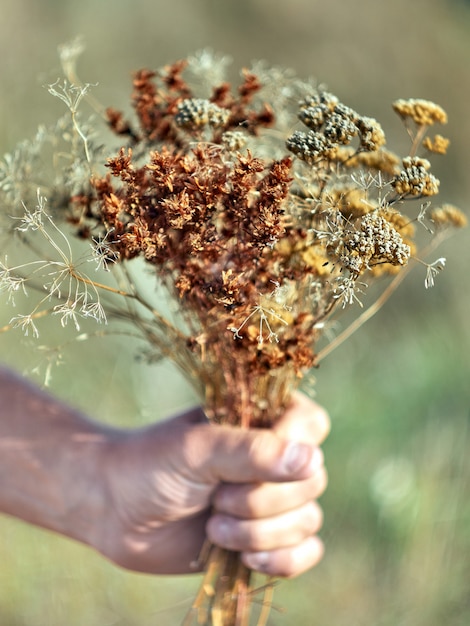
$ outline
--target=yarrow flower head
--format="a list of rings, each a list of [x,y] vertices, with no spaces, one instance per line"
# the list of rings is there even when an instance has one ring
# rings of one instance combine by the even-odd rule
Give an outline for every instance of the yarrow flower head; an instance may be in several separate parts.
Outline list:
[[[287,148],[306,162],[312,162],[324,153],[324,157],[335,156],[338,147],[350,144],[355,137],[359,137],[359,146],[361,151],[374,151],[385,144],[385,135],[380,125],[375,119],[360,115],[351,108],[341,103],[337,97],[327,92],[322,92],[315,96],[310,96],[300,103],[300,108],[298,116],[302,123],[313,131],[308,133],[297,131],[287,140]]]
[[[403,159],[403,170],[392,180],[392,186],[400,197],[411,196],[432,196],[437,194],[439,190],[439,180],[428,171],[431,165],[427,159],[416,157],[407,157]]]
[[[357,229],[353,231],[344,240],[344,251],[340,259],[343,266],[354,274],[361,274],[364,270],[383,263],[388,263],[394,266],[401,265],[406,265],[410,257],[410,246],[404,243],[403,238],[387,219],[377,210],[367,214],[359,220]]]
[[[438,105],[433,102],[423,99],[399,99],[393,103],[393,107],[397,114],[404,119],[410,119],[419,126],[430,126],[436,123],[442,124],[446,124],[448,120],[446,112]]]

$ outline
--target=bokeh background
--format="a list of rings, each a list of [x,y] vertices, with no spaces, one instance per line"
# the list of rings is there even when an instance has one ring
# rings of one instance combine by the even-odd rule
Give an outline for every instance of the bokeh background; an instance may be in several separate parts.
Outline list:
[[[470,622],[470,404],[469,375],[470,235],[467,230],[443,245],[439,254],[447,257],[447,268],[433,290],[425,291],[422,272],[417,267],[381,313],[323,362],[314,384],[317,399],[329,409],[334,427],[325,448],[331,484],[324,498],[326,555],[321,565],[298,579],[278,586],[271,626],[467,626]],[[38,124],[55,121],[62,110],[42,86],[60,76],[56,46],[82,34],[88,47],[80,62],[80,73],[85,82],[98,83],[95,94],[105,105],[126,106],[132,70],[142,67],[156,68],[206,47],[233,57],[234,73],[254,58],[293,68],[302,76],[314,76],[350,106],[381,121],[393,149],[407,151],[407,138],[389,103],[400,97],[420,97],[436,101],[448,111],[450,122],[444,133],[452,140],[448,157],[434,160],[433,171],[441,180],[441,197],[467,210],[470,197],[470,3],[463,0],[328,0],[0,0],[0,152],[11,150],[16,142],[33,134]],[[126,573],[80,545],[9,519],[0,519],[0,624],[9,626],[171,626],[180,623],[199,581],[197,577],[152,577]],[[63,364],[53,372],[52,391],[97,419],[111,423],[133,425],[160,418],[193,402],[190,390],[167,363],[152,367],[136,362],[133,347],[112,339],[70,344],[63,352]],[[18,332],[0,335],[0,359],[30,376],[39,354]],[[43,341],[67,343],[54,326],[42,336]],[[12,314],[0,305],[0,328]]]

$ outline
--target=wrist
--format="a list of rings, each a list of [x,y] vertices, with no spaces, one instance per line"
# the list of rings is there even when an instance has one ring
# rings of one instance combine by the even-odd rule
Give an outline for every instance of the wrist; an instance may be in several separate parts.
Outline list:
[[[84,416],[10,372],[0,368],[0,512],[10,515],[32,524],[58,532],[85,543],[95,544],[94,527],[99,519],[103,525],[105,511],[105,495],[101,478],[101,466],[110,440],[115,436],[113,430],[90,421]]]
[[[106,532],[107,524],[107,518],[109,514],[109,501],[106,477],[107,473],[107,461],[110,449],[116,436],[115,430],[97,425],[88,425],[87,433],[81,433],[81,441],[75,440],[70,446],[66,446],[62,452],[62,461],[64,469],[62,482],[60,486],[61,494],[60,498],[64,505],[56,521],[56,526],[51,529],[99,550]]]

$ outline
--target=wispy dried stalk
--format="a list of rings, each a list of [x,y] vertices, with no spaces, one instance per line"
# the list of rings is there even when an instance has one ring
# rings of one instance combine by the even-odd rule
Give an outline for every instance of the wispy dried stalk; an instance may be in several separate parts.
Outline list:
[[[49,313],[58,315],[63,326],[70,321],[78,328],[82,317],[126,323],[144,339],[149,353],[172,358],[197,390],[209,418],[216,423],[269,427],[277,420],[306,372],[382,305],[416,259],[427,268],[426,285],[431,287],[445,260],[429,263],[420,257],[421,237],[465,224],[464,214],[447,204],[433,209],[429,199],[438,194],[439,182],[430,171],[429,153],[445,153],[447,139],[425,136],[432,125],[448,121],[443,109],[424,100],[398,100],[393,107],[404,120],[411,139],[410,154],[401,159],[385,147],[385,134],[376,120],[359,114],[330,93],[281,70],[258,65],[244,71],[236,91],[225,81],[206,84],[202,93],[192,86],[191,77],[219,76],[226,61],[205,53],[155,72],[143,69],[134,75],[132,98],[135,122],[110,107],[106,112],[108,124],[120,141],[116,148],[98,149],[91,132],[97,123],[82,121],[78,107],[90,88],[79,81],[74,63],[77,48],[61,50],[67,78],[48,89],[70,108],[70,116],[3,159],[1,184],[5,214],[12,214],[20,201],[29,208],[33,189],[39,188],[34,213],[27,207],[17,228],[33,259],[11,266],[5,257],[0,266],[0,287],[11,301],[19,291],[34,286],[42,294],[31,312],[17,314],[2,330],[17,326],[36,335],[38,318]],[[185,625],[247,626],[253,594],[250,571],[242,565],[237,555],[214,547],[208,550],[204,581]],[[360,305],[369,283],[395,276],[384,288],[377,301],[346,330],[318,353],[317,345],[331,321],[345,307]],[[142,291],[132,274],[136,257],[142,258],[173,302],[173,314]],[[65,155],[65,167],[41,173],[34,167],[52,145],[52,164]],[[82,269],[91,256],[100,274],[110,270],[117,281],[96,280]],[[73,231],[90,254],[76,261],[67,236]],[[37,259],[38,238],[50,249],[47,256]],[[257,624],[266,622],[266,605]],[[5,228],[12,232],[11,219],[4,220]]]

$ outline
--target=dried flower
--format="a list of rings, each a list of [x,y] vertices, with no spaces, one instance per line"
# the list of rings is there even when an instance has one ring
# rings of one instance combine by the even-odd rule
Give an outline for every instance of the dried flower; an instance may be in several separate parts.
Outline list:
[[[312,166],[321,159],[330,158],[334,155],[335,151],[334,147],[323,133],[311,131],[307,133],[300,131],[296,131],[286,140],[286,147],[299,158]]]
[[[226,61],[206,51],[155,72],[144,69],[134,74],[131,101],[136,117],[130,122],[118,109],[106,108],[106,120],[115,137],[99,150],[91,139],[93,124],[82,119],[80,108],[89,92],[76,78],[77,47],[61,53],[67,80],[52,84],[49,91],[67,105],[70,114],[51,129],[43,129],[34,139],[3,159],[0,188],[8,214],[13,215],[19,199],[23,202],[22,215],[2,220],[34,259],[11,265],[6,257],[0,263],[0,290],[10,301],[19,289],[39,294],[30,312],[17,314],[1,331],[17,327],[37,337],[39,318],[51,315],[79,330],[86,319],[125,323],[145,342],[148,357],[171,357],[197,391],[212,422],[269,427],[281,414],[305,373],[319,362],[318,347],[342,306],[360,304],[367,287],[377,276],[405,272],[420,250],[415,222],[424,223],[426,214],[439,228],[465,225],[463,214],[448,205],[433,210],[427,202],[416,219],[407,216],[407,200],[437,195],[439,182],[430,172],[430,162],[418,155],[427,126],[448,120],[441,107],[423,100],[398,100],[393,106],[400,116],[417,124],[409,155],[402,159],[385,147],[385,134],[377,120],[359,114],[334,96],[287,72],[258,65],[243,72],[241,84],[235,89],[222,77]],[[221,610],[229,626],[240,609],[246,614],[251,596],[249,570],[240,565],[238,554],[210,551],[210,567],[225,584],[200,594],[194,608],[199,625],[212,611]],[[132,259],[140,257],[172,299],[177,315],[155,304],[152,294],[144,293],[133,275]],[[41,167],[46,139],[68,163],[51,181]],[[426,287],[431,287],[445,260],[439,259],[427,267]],[[84,254],[77,259],[68,240],[72,231],[85,246]],[[107,279],[99,282],[81,270],[90,261]],[[47,209],[43,191],[32,190],[32,171],[43,189],[49,190]],[[424,142],[429,151],[442,152],[442,139]]]
[[[432,209],[429,214],[429,217],[434,224],[439,227],[446,227],[453,226],[451,227],[461,228],[467,226],[467,219],[464,213],[456,207],[450,204],[445,204],[441,207],[437,207]]]
[[[340,262],[344,268],[350,270],[353,277],[362,273],[366,269],[370,269],[375,265],[386,263],[393,265],[406,265],[410,257],[410,247],[404,243],[402,237],[384,217],[377,210],[362,217],[358,223],[358,227],[343,240],[344,251],[341,255]]]
[[[5,263],[0,262],[0,293],[8,293],[8,302],[15,305],[14,294],[21,290],[26,296],[26,291],[25,286],[26,278],[14,274],[11,269],[7,265],[7,257],[5,257]]]
[[[423,147],[429,151],[438,154],[446,154],[450,141],[449,139],[445,138],[440,134],[436,134],[433,138],[427,137],[423,140]]]
[[[357,127],[360,135],[361,143],[361,148],[369,152],[374,152],[376,151],[385,144],[385,135],[380,125],[375,119],[367,117],[360,117],[357,121]]]
[[[392,185],[396,192],[401,197],[412,196],[419,197],[437,195],[439,188],[439,180],[428,171],[430,167],[430,163],[427,159],[416,157],[406,157],[403,161],[403,168],[397,176],[392,180]]]
[[[393,108],[402,118],[406,119],[408,118],[414,121],[418,126],[430,126],[436,123],[446,124],[448,120],[446,112],[438,105],[430,101],[422,99],[399,99],[393,103]]]
[[[426,289],[430,288],[434,286],[434,279],[437,274],[443,270],[445,266],[446,259],[442,257],[432,263],[427,265],[427,269],[425,281],[425,285]]]
[[[190,98],[184,100],[178,104],[177,112],[174,118],[176,124],[180,127],[192,130],[208,125],[215,128],[225,126],[228,121],[230,113],[226,110],[207,100],[201,99]]]

